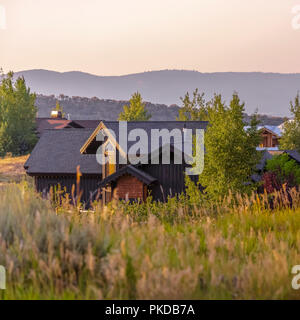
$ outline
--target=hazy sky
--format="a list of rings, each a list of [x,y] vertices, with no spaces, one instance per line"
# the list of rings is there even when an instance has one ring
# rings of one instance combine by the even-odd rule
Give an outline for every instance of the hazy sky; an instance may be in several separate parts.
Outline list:
[[[300,72],[300,0],[81,0],[0,0],[0,65],[5,71],[12,70],[16,71],[40,68],[61,71],[79,70],[100,75],[116,75],[163,69],[190,69],[205,72],[234,71],[255,71],[291,73]]]

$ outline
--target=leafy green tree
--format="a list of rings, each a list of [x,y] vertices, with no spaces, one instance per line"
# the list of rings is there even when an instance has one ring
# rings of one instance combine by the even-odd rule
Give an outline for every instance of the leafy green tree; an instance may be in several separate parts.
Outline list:
[[[0,155],[2,156],[9,152],[10,152],[14,155],[24,154],[30,152],[36,142],[36,116],[37,110],[35,103],[36,96],[30,92],[30,89],[26,87],[25,81],[23,77],[19,77],[14,83],[13,78],[13,74],[11,71],[7,76],[2,76],[2,80],[0,84]]]
[[[230,191],[234,193],[243,193],[251,191],[254,187],[250,182],[251,175],[255,172],[256,166],[260,159],[260,155],[256,148],[261,138],[257,129],[258,121],[256,115],[253,115],[249,128],[245,130],[245,124],[243,120],[244,104],[240,102],[238,95],[234,94],[228,108],[223,101],[221,95],[215,95],[211,103],[211,107],[208,114],[209,123],[205,135],[205,151],[204,169],[199,178],[199,182],[204,188],[209,199],[218,199],[227,195]]]
[[[132,96],[130,100],[130,106],[124,105],[123,110],[124,111],[119,114],[119,120],[122,121],[148,121],[151,117],[152,116],[146,112],[145,108],[145,104],[142,99],[141,95],[138,91],[132,95]]]
[[[209,101],[207,104],[204,97],[206,95],[203,93],[200,94],[196,88],[194,92],[193,92],[193,96],[191,99],[189,93],[187,92],[184,98],[180,98],[182,102],[182,106],[179,110],[179,115],[177,118],[178,121],[207,121],[208,119],[208,112],[210,107]]]
[[[292,101],[290,103],[290,110],[293,115],[293,119],[291,121],[287,121],[284,123],[282,136],[280,140],[280,149],[285,150],[296,150],[300,152],[300,98],[299,93],[298,93],[294,101],[294,105]]]

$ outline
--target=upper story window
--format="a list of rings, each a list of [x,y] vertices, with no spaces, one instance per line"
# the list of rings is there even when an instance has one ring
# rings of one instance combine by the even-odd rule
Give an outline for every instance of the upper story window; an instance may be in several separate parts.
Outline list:
[[[105,147],[105,154],[109,160],[106,162],[105,169],[106,176],[113,174],[115,171],[116,173],[116,150],[114,146],[109,142]]]

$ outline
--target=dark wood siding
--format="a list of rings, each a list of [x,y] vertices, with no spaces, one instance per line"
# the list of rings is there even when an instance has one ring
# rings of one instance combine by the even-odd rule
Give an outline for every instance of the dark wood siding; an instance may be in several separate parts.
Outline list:
[[[39,175],[35,176],[35,180],[36,190],[42,193],[45,197],[49,192],[51,186],[56,186],[60,185],[62,189],[66,188],[66,193],[71,194],[73,184],[75,187],[75,195],[76,193],[76,175],[58,175],[54,176],[46,175]],[[96,196],[99,196],[97,186],[102,179],[101,175],[82,175],[80,182],[80,188],[83,192],[81,200],[88,207],[91,200],[95,200]]]
[[[185,191],[185,172],[186,164],[170,164],[166,164],[144,165],[141,169],[157,179],[158,181],[152,185],[147,188],[150,190],[154,200],[165,201],[167,200],[168,196],[173,197]],[[198,176],[190,176],[193,182],[198,182]]]

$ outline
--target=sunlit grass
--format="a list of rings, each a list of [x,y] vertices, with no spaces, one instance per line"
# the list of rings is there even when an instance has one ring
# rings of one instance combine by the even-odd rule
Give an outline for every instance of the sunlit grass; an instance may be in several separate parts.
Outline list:
[[[13,181],[13,182],[17,181],[19,182],[25,175],[24,165],[29,156],[30,155],[25,155],[27,156],[23,156],[15,157],[7,156],[3,158],[0,158],[0,186]]]
[[[94,206],[94,211],[82,213],[78,210],[64,204],[55,210],[48,200],[41,199],[26,183],[7,185],[0,190],[0,263],[7,268],[7,290],[0,292],[1,299],[179,299],[296,299],[300,297],[300,292],[293,290],[291,286],[292,275],[291,270],[292,266],[300,263],[300,194],[293,191],[294,207],[289,206],[286,201],[284,192],[277,194],[274,210],[268,209],[266,196],[259,197],[253,196],[236,200],[228,199],[218,206],[207,205],[182,197],[178,200],[172,199],[166,204],[159,204],[148,201],[142,205],[125,205],[116,201],[103,209],[99,204]]]

